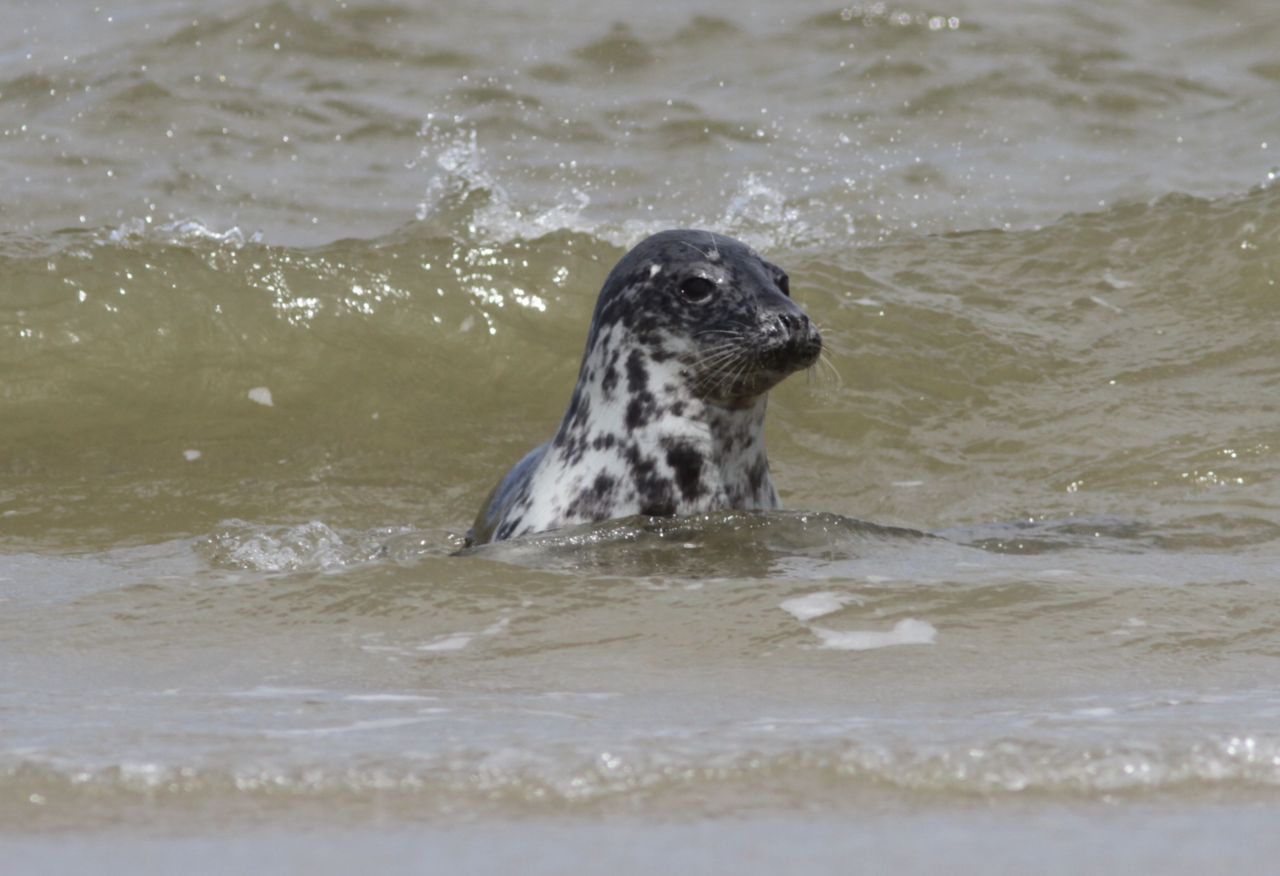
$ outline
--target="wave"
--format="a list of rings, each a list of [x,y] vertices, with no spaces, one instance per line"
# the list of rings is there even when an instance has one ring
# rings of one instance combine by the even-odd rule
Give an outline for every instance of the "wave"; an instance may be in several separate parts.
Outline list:
[[[968,737],[917,745],[851,738],[803,743],[776,741],[786,723],[762,719],[754,730],[710,747],[706,742],[637,739],[583,747],[563,745],[542,749],[461,747],[442,752],[417,751],[411,759],[324,760],[245,764],[229,768],[195,763],[180,765],[145,760],[101,766],[8,756],[0,769],[0,799],[27,801],[23,807],[8,806],[11,826],[59,818],[117,818],[135,808],[163,805],[175,819],[192,807],[223,809],[234,803],[236,812],[252,816],[254,804],[289,807],[323,804],[328,812],[471,816],[495,813],[528,815],[564,813],[701,811],[709,806],[722,815],[797,804],[832,812],[901,794],[917,800],[1088,799],[1215,799],[1226,793],[1274,790],[1280,783],[1280,740],[1269,734],[1195,731],[1169,738],[1136,736],[1111,741],[1103,729],[1094,740],[1056,740],[1051,735],[994,738]],[[811,733],[849,736],[849,730],[809,725]],[[1075,720],[1103,726],[1106,718],[1080,716]],[[858,736],[874,736],[865,725]]]
[[[244,491],[223,479],[211,489],[196,477],[213,471],[279,483],[286,492],[320,477],[383,482],[379,467],[450,506],[462,529],[492,476],[551,429],[571,388],[598,284],[622,251],[611,231],[542,231],[527,215],[505,236],[459,236],[425,220],[374,240],[341,240],[312,249],[269,245],[233,226],[219,231],[190,221],[0,239],[0,270],[14,279],[0,297],[0,441],[10,447],[9,471],[44,487],[104,469],[154,472],[143,493]],[[772,255],[791,269],[797,296],[823,327],[841,383],[793,379],[776,392],[776,417],[789,423],[776,458],[802,460],[791,480],[805,507],[871,516],[886,522],[926,528],[979,519],[1133,515],[1132,493],[1204,497],[1191,525],[1230,539],[1234,524],[1209,507],[1214,495],[1241,494],[1251,505],[1244,544],[1274,537],[1280,522],[1262,488],[1276,463],[1268,429],[1254,420],[1255,399],[1274,385],[1266,327],[1277,310],[1274,254],[1280,188],[1215,200],[1175,196],[1064,218],[1043,230],[923,236],[859,248],[808,246]],[[973,486],[963,472],[994,478],[1005,503],[965,511]],[[463,496],[449,493],[449,460],[477,485]],[[238,498],[192,532],[208,532],[215,520],[247,517]],[[383,490],[380,501],[408,509],[413,499]],[[1042,472],[1035,478],[1004,479],[1001,469]],[[1089,495],[1100,488],[1121,498],[1097,502]],[[328,517],[315,506],[298,521]],[[788,224],[769,221],[786,238]]]

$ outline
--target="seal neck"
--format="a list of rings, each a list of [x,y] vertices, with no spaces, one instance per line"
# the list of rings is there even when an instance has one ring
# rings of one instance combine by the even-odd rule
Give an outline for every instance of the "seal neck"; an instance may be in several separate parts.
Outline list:
[[[713,468],[718,471],[720,487],[724,495],[724,507],[734,509],[770,509],[779,507],[779,501],[771,478],[765,445],[764,422],[768,397],[762,394],[752,405],[732,408],[705,403],[705,417],[709,430]]]
[[[608,511],[680,516],[718,510],[778,508],[778,499],[770,475],[764,440],[765,393],[732,407],[713,404],[694,394],[678,358],[659,355],[638,345],[622,343],[609,332],[588,353],[568,409],[548,455],[549,465],[574,467],[603,474],[624,473]]]

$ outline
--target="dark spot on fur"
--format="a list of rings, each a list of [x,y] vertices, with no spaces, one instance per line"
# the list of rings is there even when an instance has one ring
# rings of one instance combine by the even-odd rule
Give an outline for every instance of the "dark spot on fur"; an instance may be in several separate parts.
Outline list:
[[[579,389],[573,395],[564,423],[555,438],[552,445],[561,461],[570,466],[579,464],[590,444],[588,436],[590,428],[591,404],[590,396]]]
[[[614,477],[603,471],[598,473],[590,485],[580,490],[567,509],[568,517],[593,521],[607,518],[610,514],[613,504],[615,486],[617,482]]]
[[[605,354],[605,350],[601,350],[601,357],[605,363],[601,386],[606,400],[611,400],[618,385],[620,377],[618,367],[621,351],[616,349]]]
[[[650,423],[655,417],[659,413],[653,395],[646,390],[635,395],[628,404],[626,412],[625,423],[629,431],[633,431]]]
[[[591,401],[589,396],[584,394],[576,404],[572,410],[572,415],[570,419],[570,428],[578,430],[585,428],[589,418],[591,409]],[[579,393],[575,393],[575,398],[578,394]]]
[[[633,471],[638,471],[642,469],[652,473],[654,467],[654,463],[653,459],[644,457],[640,452],[639,443],[633,442],[625,447],[622,455]]]
[[[768,463],[766,457],[762,455],[750,466],[748,473],[748,479],[753,495],[759,497],[768,475]]]
[[[581,429],[589,419],[591,407],[591,401],[589,393],[584,391],[582,387],[577,387],[573,394],[562,425],[570,429]]]
[[[659,476],[656,471],[656,459],[642,455],[637,444],[633,443],[626,448],[624,455],[631,467],[631,473],[640,513],[652,516],[675,516],[676,508],[673,484],[669,478]]]
[[[633,349],[627,360],[626,367],[629,392],[634,395],[647,389],[648,381],[648,373],[643,354],[639,349]]]
[[[629,431],[633,431],[640,426],[647,423],[647,419],[644,418],[643,404],[639,398],[633,398],[628,405],[627,409],[625,422]]]
[[[646,499],[641,501],[640,513],[647,516],[666,517],[673,517],[677,513],[674,501],[670,494],[670,483],[664,482],[666,489],[665,495]]]
[[[688,444],[682,442],[669,447],[665,458],[675,474],[676,482],[685,501],[694,501],[706,492],[700,479],[704,462],[702,454]]]
[[[559,459],[569,466],[574,466],[580,463],[589,444],[585,431],[573,431],[558,436],[554,445],[556,449]]]
[[[641,310],[632,315],[630,322],[630,327],[633,334],[639,343],[647,349],[657,351],[661,349],[659,330],[661,326],[657,313],[646,313]]]
[[[481,540],[500,540],[583,520],[598,520],[636,511],[664,517],[713,507],[775,507],[776,500],[761,439],[762,395],[789,373],[811,364],[822,344],[817,332],[790,298],[787,274],[739,242],[709,233],[682,230],[655,235],[627,254],[611,271],[596,303],[578,386],[556,436],[506,477],[482,511],[475,530]],[[724,293],[707,306],[695,307],[678,295],[679,284],[694,275],[712,275]],[[693,417],[706,422],[713,440],[708,448],[687,439],[686,424]],[[530,496],[536,472],[539,495]],[[665,424],[667,417],[679,417],[684,422]]]

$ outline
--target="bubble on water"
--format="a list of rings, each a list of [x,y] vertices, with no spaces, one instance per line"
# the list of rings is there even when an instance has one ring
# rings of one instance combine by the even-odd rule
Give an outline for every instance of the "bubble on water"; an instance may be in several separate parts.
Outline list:
[[[270,389],[265,386],[259,386],[247,390],[247,397],[252,401],[260,405],[270,407],[274,406],[273,397]]]
[[[506,617],[499,620],[478,632],[461,632],[443,635],[430,642],[417,646],[416,650],[428,652],[446,652],[462,650],[472,643],[477,637],[484,637],[497,635],[505,631],[510,622],[510,618]]]
[[[831,592],[817,592],[811,594],[786,600],[780,604],[780,608],[802,622],[833,613],[839,610],[849,603],[860,601],[854,595]]]
[[[214,559],[221,565],[260,571],[290,571],[311,568],[325,569],[346,566],[352,559],[352,550],[340,534],[322,522],[314,521],[306,524],[280,529],[255,529],[225,532],[210,539],[210,546],[214,548]]]
[[[937,629],[927,622],[905,617],[889,631],[840,631],[814,626],[812,630],[822,641],[823,647],[839,650],[869,650],[897,645],[926,644],[935,644]]]

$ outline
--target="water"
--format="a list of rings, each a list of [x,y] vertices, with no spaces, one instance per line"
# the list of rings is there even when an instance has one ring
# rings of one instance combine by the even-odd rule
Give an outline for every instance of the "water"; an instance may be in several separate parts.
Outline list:
[[[562,4],[552,11],[505,3],[124,3],[8,4],[0,21],[0,598],[0,843],[26,869],[169,871],[176,860],[395,870],[430,856],[465,872],[563,872],[589,861],[630,873],[678,862],[699,870],[874,869],[1266,871],[1280,783],[1279,405],[1280,235],[1280,19],[1268,3],[958,3],[939,9],[881,4]],[[772,394],[768,443],[786,513],[615,523],[457,553],[477,507],[505,468],[554,431],[572,386],[596,291],[611,264],[642,235],[670,226],[706,226],[747,240],[791,273],[794,294],[822,327],[836,371],[796,376]]]

